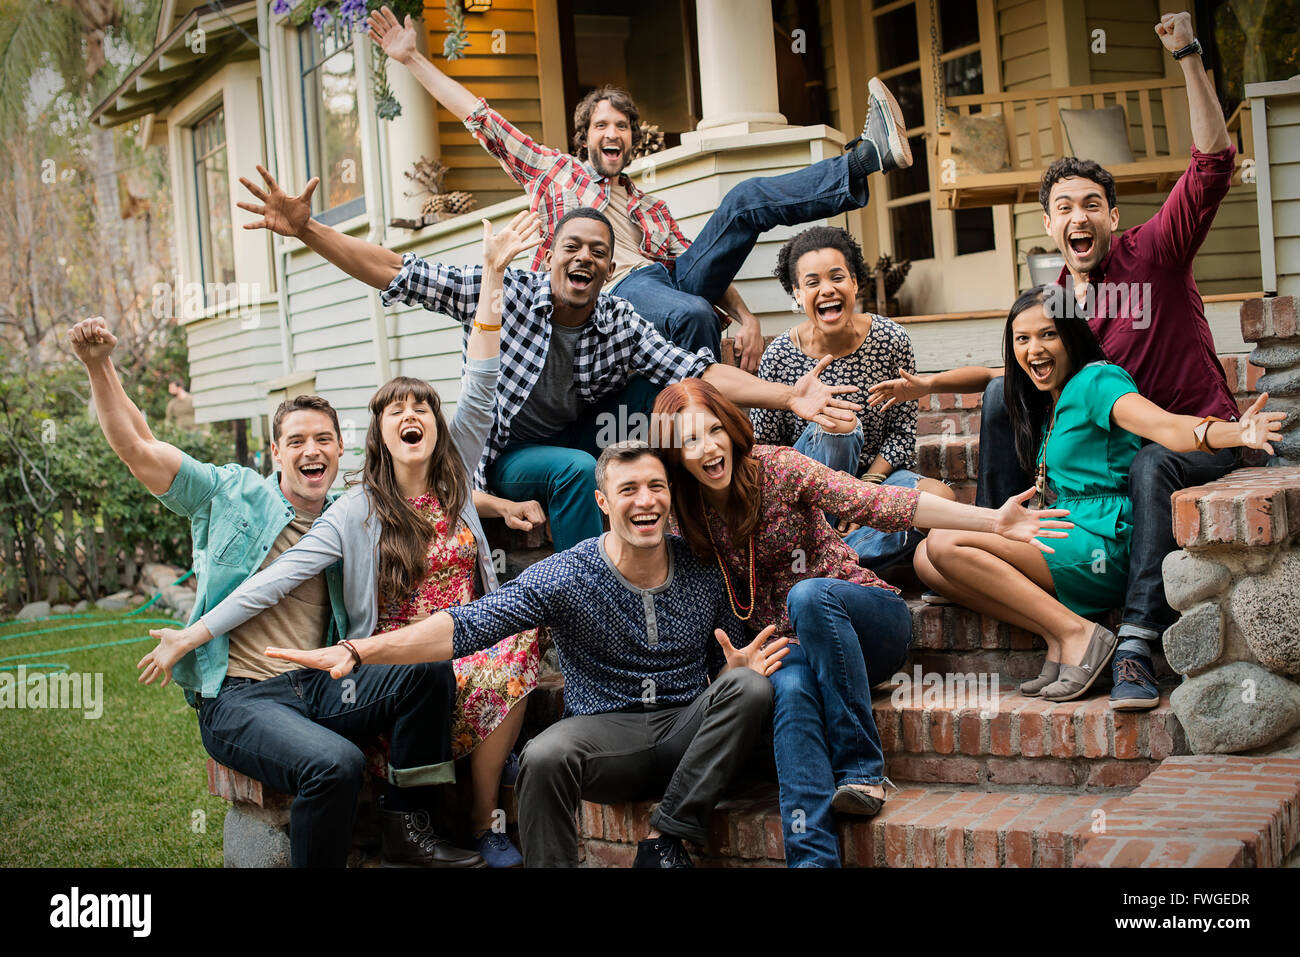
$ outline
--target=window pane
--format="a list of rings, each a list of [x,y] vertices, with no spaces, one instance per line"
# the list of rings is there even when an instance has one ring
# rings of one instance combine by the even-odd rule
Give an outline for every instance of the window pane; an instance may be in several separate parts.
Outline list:
[[[924,101],[922,93],[921,74],[919,70],[904,73],[889,79],[886,84],[897,100],[907,129],[925,125]]]
[[[983,94],[981,58],[979,52],[974,51],[943,63],[946,96]]]
[[[933,258],[934,252],[931,222],[930,204],[924,201],[895,208],[890,210],[890,218],[895,260],[917,260]]]
[[[898,198],[930,190],[929,170],[925,148],[925,140],[923,134],[908,138],[913,158],[913,165],[905,170],[897,170],[889,174],[886,180],[889,188],[888,192],[889,198]]]
[[[954,210],[955,247],[957,256],[995,249],[995,242],[992,209],[984,208]]]
[[[884,71],[919,59],[919,50],[915,6],[910,4],[876,18],[875,28],[879,69]]]
[[[979,41],[978,4],[973,0],[939,0],[942,52],[953,50]]]
[[[359,136],[359,119],[353,49],[349,35],[338,29],[319,36],[311,26],[305,26],[303,94],[307,135],[308,177],[319,175],[321,182],[314,196],[314,206],[318,211],[332,209],[362,196],[363,170]]]
[[[226,284],[235,282],[233,254],[233,229],[229,188],[229,174],[224,133],[224,109],[220,108],[197,125],[194,131],[196,165],[195,176],[200,234],[200,254],[202,277],[205,286],[215,283]],[[222,305],[205,295],[205,306]]]

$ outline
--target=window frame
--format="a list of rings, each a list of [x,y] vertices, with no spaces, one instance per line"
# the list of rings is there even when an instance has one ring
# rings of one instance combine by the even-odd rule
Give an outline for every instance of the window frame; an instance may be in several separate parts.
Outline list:
[[[224,94],[213,105],[198,114],[194,120],[187,124],[190,150],[189,156],[194,185],[193,199],[198,221],[196,233],[198,240],[197,261],[205,311],[214,305],[208,301],[208,290],[217,285],[227,286],[238,281],[235,260],[233,218],[229,227],[229,247],[231,274],[230,280],[220,279],[215,275],[215,260],[211,257],[215,249],[211,228],[211,212],[204,167],[207,160],[219,152],[225,152],[229,174],[229,151],[225,125]],[[209,124],[221,133],[220,145],[200,153],[200,129]],[[219,115],[221,121],[213,122]]]
[[[366,214],[367,208],[361,164],[364,160],[360,128],[365,119],[361,112],[360,85],[367,80],[358,71],[360,52],[356,33],[350,31],[347,43],[307,65],[306,54],[309,43],[313,54],[321,47],[320,34],[308,20],[291,32],[291,43],[296,56],[293,69],[296,73],[301,136],[299,140],[302,156],[305,183],[321,172],[313,172],[312,160],[319,147],[319,121],[313,123],[309,110],[319,109],[319,105],[309,89],[309,75],[321,69],[328,60],[347,50],[352,55],[354,79],[358,90],[356,102],[358,132],[356,146],[359,167],[358,180],[361,187],[360,195],[343,203],[313,212],[311,217],[323,225],[338,226]],[[327,28],[339,34],[344,28],[336,17]],[[313,197],[313,206],[322,201],[323,193],[318,191]]]

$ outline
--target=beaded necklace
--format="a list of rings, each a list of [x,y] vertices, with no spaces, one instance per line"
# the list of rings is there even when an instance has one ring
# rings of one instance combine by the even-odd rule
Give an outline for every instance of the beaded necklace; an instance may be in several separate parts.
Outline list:
[[[726,590],[733,612],[740,621],[748,621],[752,615],[755,603],[755,559],[753,535],[749,536],[748,549],[749,589],[749,602],[745,605],[740,605],[733,587],[730,575],[722,559],[720,550],[712,534],[701,489],[700,501],[705,523],[716,560],[722,573]]]
[[[1038,509],[1044,509],[1055,501],[1055,495],[1049,502],[1046,472],[1046,450],[1056,420],[1056,405],[1054,402],[1051,422],[1041,447],[1035,483],[1037,494],[1034,507]]]

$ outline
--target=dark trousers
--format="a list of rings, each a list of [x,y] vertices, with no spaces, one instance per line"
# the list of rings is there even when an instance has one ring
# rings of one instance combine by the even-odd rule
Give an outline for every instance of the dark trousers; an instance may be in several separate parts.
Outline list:
[[[675,260],[672,272],[660,265],[646,266],[632,273],[610,291],[627,300],[669,340],[692,352],[707,347],[718,359],[721,330],[712,305],[720,301],[762,233],[779,226],[796,226],[827,218],[867,205],[868,191],[865,176],[860,184],[850,183],[847,153],[787,174],[747,179],[730,189],[689,248]]]
[[[624,389],[590,405],[579,419],[544,440],[509,444],[486,470],[488,489],[514,501],[539,500],[548,518],[555,550],[563,551],[582,541],[601,534],[604,529],[602,514],[594,499],[596,458],[605,445],[631,438],[651,439],[648,433],[651,412],[660,387],[639,376],[629,380]]]
[[[703,844],[707,834],[707,820],[720,795],[746,761],[773,703],[770,680],[745,667],[725,672],[689,705],[644,711],[575,716],[560,721],[529,742],[522,755],[518,783],[520,837],[527,867],[576,867],[578,832],[575,817],[581,800],[608,803],[664,796],[649,822],[662,833]]]
[[[1179,453],[1150,442],[1144,444],[1132,463],[1129,478],[1129,494],[1134,506],[1129,579],[1122,622],[1149,629],[1159,635],[1179,617],[1167,604],[1163,583],[1162,566],[1165,556],[1178,547],[1173,535],[1171,496],[1176,491],[1214,481],[1240,465],[1240,449],[1228,449],[1213,453],[1196,452]],[[998,509],[1012,494],[1022,492],[1033,484],[1034,478],[1021,467],[1016,457],[1013,434],[1004,398],[1002,377],[992,379],[984,393],[980,430],[979,475],[976,505]]]
[[[380,733],[390,732],[390,777],[397,786],[424,786],[454,780],[450,739],[451,707],[455,699],[455,677],[449,661],[402,666],[364,665],[345,679],[335,680],[325,671],[295,670],[263,681],[228,676],[217,697],[200,699],[199,724],[204,747],[215,760],[279,791],[296,795],[290,811],[291,864],[296,867],[343,867],[346,863],[358,794],[363,782],[365,763],[361,747]]]

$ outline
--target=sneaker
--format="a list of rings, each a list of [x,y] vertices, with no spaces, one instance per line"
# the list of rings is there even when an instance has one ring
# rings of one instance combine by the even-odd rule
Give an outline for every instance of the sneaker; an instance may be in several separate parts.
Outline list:
[[[680,839],[666,834],[658,838],[642,840],[637,844],[637,853],[633,864],[633,868],[693,868],[693,863]]]
[[[386,867],[424,867],[479,868],[487,866],[478,853],[457,847],[434,833],[427,811],[396,811],[383,808],[379,810],[382,838],[382,864]]]
[[[873,77],[868,84],[868,102],[867,113],[860,136],[845,146],[860,151],[868,168],[878,168],[884,173],[910,167],[913,162],[911,150],[906,134],[906,125],[899,106],[895,98],[878,78]]]
[[[520,768],[519,759],[515,752],[511,750],[503,767],[501,775],[500,784],[503,787],[513,787],[516,783]]]
[[[938,606],[943,606],[955,604],[952,600],[933,590],[927,590],[921,595],[921,600],[928,604]]]
[[[517,868],[523,865],[522,855],[507,835],[490,830],[482,833],[476,840],[476,849],[488,868]]]
[[[1110,709],[1118,711],[1152,709],[1159,704],[1160,692],[1154,678],[1152,661],[1148,656],[1135,652],[1116,652],[1113,664],[1114,683],[1110,696]]]

